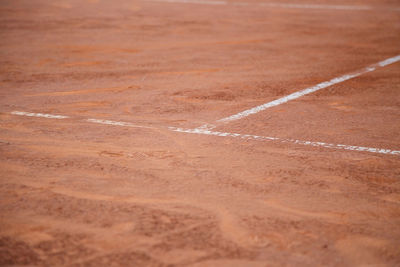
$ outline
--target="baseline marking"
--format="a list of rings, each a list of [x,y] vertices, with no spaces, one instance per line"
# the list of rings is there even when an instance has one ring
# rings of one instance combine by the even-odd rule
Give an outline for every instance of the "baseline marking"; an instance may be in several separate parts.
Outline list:
[[[64,119],[69,118],[68,116],[58,115],[47,114],[39,113],[33,113],[18,111],[14,111],[10,113],[14,115],[24,116],[35,117],[40,117],[54,119]]]
[[[320,9],[343,10],[351,10],[360,11],[382,9],[392,11],[400,11],[400,8],[389,8],[391,7],[383,8],[362,5],[358,6],[352,5],[334,5],[312,4],[302,4],[280,3],[260,3],[238,2],[218,1],[206,0],[148,0],[146,1],[154,2],[177,3],[193,4],[212,5],[222,5],[245,6],[255,6],[276,8],[280,8],[303,9]]]
[[[213,131],[208,130],[196,129],[186,129],[173,127],[169,127],[170,130],[177,132],[195,134],[210,135],[214,136],[227,137],[239,138],[248,140],[269,141],[273,141],[281,143],[286,143],[317,147],[322,147],[326,148],[347,150],[356,151],[362,151],[374,153],[396,155],[400,155],[400,151],[393,150],[389,149],[375,148],[359,146],[355,146],[340,144],[335,144],[322,142],[308,141],[299,140],[293,139],[285,139],[274,137],[261,136],[244,134],[233,133]]]
[[[317,91],[348,80],[373,71],[380,67],[384,67],[394,63],[400,61],[400,55],[393,57],[377,63],[367,67],[359,71],[350,74],[346,74],[342,76],[320,83],[316,85],[275,100],[258,106],[238,113],[222,119],[216,121],[222,123],[227,123],[232,121],[241,119],[250,115],[255,114],[266,109],[285,103],[303,96]],[[198,128],[210,128],[206,124]]]
[[[133,124],[128,122],[114,121],[98,119],[86,119],[86,121],[93,123],[109,125],[121,126],[126,127],[142,128],[155,129],[154,127],[142,126]]]
[[[300,4],[280,3],[260,3],[259,6],[275,7],[282,8],[287,8],[308,9],[326,9],[347,10],[372,10],[375,9],[371,6],[361,6],[341,5],[332,5],[312,4]]]
[[[229,3],[225,1],[216,1],[198,0],[150,0],[148,1],[154,2],[158,2],[175,3],[181,3],[198,4],[215,5],[226,5]]]
[[[174,127],[167,127],[168,130],[175,132],[194,134],[199,134],[213,136],[228,137],[239,138],[249,140],[268,141],[272,141],[281,143],[285,143],[302,145],[335,149],[349,150],[354,151],[360,151],[383,154],[396,155],[400,155],[400,151],[388,149],[366,147],[327,143],[323,142],[306,141],[294,139],[286,139],[274,137],[261,136],[244,134],[224,132],[212,131],[205,129],[186,129]],[[137,125],[128,122],[114,121],[90,118],[83,120],[88,122],[106,125],[140,128],[157,129],[161,129],[158,127],[152,127]],[[22,116],[36,117],[40,117],[52,119],[60,119],[69,118],[68,116],[56,115],[37,113],[33,113],[17,111],[14,111],[10,114]]]

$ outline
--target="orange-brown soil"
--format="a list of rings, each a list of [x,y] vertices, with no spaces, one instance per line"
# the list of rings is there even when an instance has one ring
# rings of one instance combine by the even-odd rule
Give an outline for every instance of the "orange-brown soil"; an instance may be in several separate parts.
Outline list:
[[[400,264],[400,155],[386,155],[226,137],[187,134],[168,131],[167,126],[194,128],[367,66],[400,54],[400,14],[398,1],[304,1],[288,1],[284,3],[347,5],[369,5],[373,10],[349,10],[258,7],[259,1],[246,1],[248,6],[193,4],[119,0],[4,1],[0,5],[0,266],[62,266],[395,266]],[[215,130],[222,131],[400,150],[400,62],[237,121],[219,126]],[[16,116],[9,113],[16,110],[71,116],[64,120]],[[89,123],[88,118],[128,122],[154,128],[131,128]]]

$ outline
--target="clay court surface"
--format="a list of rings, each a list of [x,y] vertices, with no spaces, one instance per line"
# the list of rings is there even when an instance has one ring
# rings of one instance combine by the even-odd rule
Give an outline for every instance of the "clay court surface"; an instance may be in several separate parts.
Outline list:
[[[395,0],[370,0],[364,1],[290,0],[286,2],[181,0],[157,1],[100,0],[82,1],[11,1],[1,0],[0,6],[0,266],[7,266],[396,266],[400,265],[400,54],[400,3]],[[325,83],[322,89],[247,115],[234,115],[309,88]]]

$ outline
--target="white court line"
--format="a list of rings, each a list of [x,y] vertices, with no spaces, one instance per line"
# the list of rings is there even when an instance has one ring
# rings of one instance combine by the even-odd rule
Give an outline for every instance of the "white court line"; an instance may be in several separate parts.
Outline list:
[[[217,120],[217,122],[222,123],[227,123],[232,121],[241,119],[250,115],[255,114],[269,108],[280,105],[303,96],[317,91],[348,80],[359,76],[366,73],[371,72],[377,69],[377,68],[386,66],[394,63],[400,61],[400,55],[393,57],[372,65],[354,73],[342,75],[342,76],[320,83],[316,85],[294,93],[267,103],[258,106],[238,113],[222,119]],[[209,127],[211,126],[204,125],[200,127],[200,129]]]
[[[388,7],[386,8],[382,8],[371,6],[359,5],[361,6],[349,5],[334,5],[312,4],[303,4],[281,3],[271,3],[267,2],[263,3],[238,2],[221,1],[202,0],[148,0],[146,1],[154,2],[177,3],[193,4],[212,5],[222,5],[245,6],[255,6],[264,7],[279,8],[302,9],[316,9],[351,10],[378,10],[380,9],[392,11],[400,11],[400,8],[392,8]]]
[[[175,3],[181,3],[198,4],[215,5],[226,5],[229,3],[225,1],[217,1],[199,0],[149,0],[147,1],[154,2],[158,2]]]
[[[280,3],[260,3],[259,6],[275,7],[282,8],[287,8],[308,9],[326,9],[347,10],[372,10],[375,9],[371,6],[361,6],[341,5],[332,5],[312,4],[300,4]]]
[[[390,149],[374,148],[358,146],[354,146],[339,144],[334,144],[321,142],[305,141],[293,139],[286,139],[274,137],[261,136],[244,134],[223,132],[214,131],[199,129],[186,129],[174,127],[168,127],[167,129],[171,131],[176,132],[194,134],[198,134],[214,136],[227,137],[231,137],[244,139],[251,140],[268,141],[272,141],[282,143],[286,143],[304,145],[318,147],[356,151],[362,151],[374,153],[394,155],[400,155],[400,151],[392,150]],[[128,122],[114,121],[98,119],[86,119],[85,121],[99,124],[116,126],[129,127],[140,128],[157,129],[161,128],[136,125]],[[17,111],[14,111],[10,113],[14,115],[27,116],[42,117],[51,119],[55,118],[57,119],[70,118],[67,116],[56,115],[37,113],[33,113]]]
[[[114,121],[98,119],[86,119],[86,121],[94,123],[109,125],[111,125],[127,127],[142,128],[155,129],[154,127],[150,127],[146,126],[136,125],[128,122]]]
[[[18,111],[14,111],[10,113],[14,115],[24,116],[35,117],[40,117],[54,119],[62,119],[69,118],[68,116],[58,115],[47,114],[39,113],[33,113]]]
[[[240,138],[249,140],[268,141],[272,141],[280,143],[286,143],[317,147],[355,151],[362,151],[374,153],[394,155],[400,155],[400,151],[393,150],[389,149],[376,148],[338,144],[327,143],[323,142],[307,141],[292,139],[285,139],[274,137],[261,136],[244,134],[233,133],[213,131],[208,130],[196,129],[185,129],[173,127],[169,127],[170,130],[177,132],[195,134],[209,135],[214,136],[227,137]]]

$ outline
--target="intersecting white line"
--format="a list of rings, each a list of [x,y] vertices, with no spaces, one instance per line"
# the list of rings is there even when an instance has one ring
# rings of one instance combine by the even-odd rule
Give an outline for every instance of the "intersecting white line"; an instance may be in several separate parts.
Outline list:
[[[213,131],[201,129],[186,129],[174,127],[167,127],[168,130],[175,132],[194,134],[199,134],[212,136],[229,137],[245,139],[249,140],[268,141],[272,141],[280,143],[286,143],[319,147],[356,151],[362,151],[374,153],[394,155],[400,155],[400,151],[389,149],[365,147],[359,146],[355,146],[339,144],[334,144],[322,142],[306,141],[294,139],[288,139],[273,137],[261,136],[244,134],[224,132]],[[165,127],[155,127],[143,126],[134,124],[127,122],[105,120],[101,119],[96,119],[90,118],[83,121],[105,125],[117,126],[124,127],[143,128],[154,129],[165,129]],[[12,111],[11,114],[15,115],[33,117],[40,117],[50,119],[58,119],[71,118],[68,116],[37,113],[23,112],[19,111]]]
[[[232,121],[241,119],[250,115],[255,114],[262,111],[272,107],[277,106],[290,101],[301,97],[320,90],[331,86],[351,79],[359,76],[366,73],[374,71],[378,68],[387,66],[396,62],[400,61],[400,55],[392,57],[372,65],[353,73],[343,75],[339,77],[334,78],[328,81],[323,82],[316,85],[294,93],[264,104],[255,107],[221,119],[217,120],[217,123],[227,123]],[[202,128],[208,128],[203,125]]]
[[[169,130],[176,132],[195,134],[210,135],[225,137],[231,137],[252,140],[269,141],[273,141],[281,143],[287,143],[335,149],[339,149],[355,151],[362,151],[374,153],[396,155],[400,155],[400,151],[388,149],[346,145],[321,142],[297,140],[298,139],[285,139],[281,138],[234,133],[213,131],[210,130],[211,126],[207,124],[195,129],[187,129],[172,127],[168,127]],[[271,107],[279,105],[330,86],[353,78],[375,70],[380,67],[384,67],[394,63],[400,61],[400,55],[384,60],[354,73],[344,75],[316,85],[273,101],[219,120],[216,122],[228,122],[239,119],[254,114]],[[137,125],[127,122],[115,121],[89,118],[84,121],[93,123],[117,126],[156,129],[155,127]],[[14,111],[10,113],[14,115],[33,117],[38,117],[52,119],[61,119],[70,118],[69,116],[40,113],[35,113],[20,111]]]

